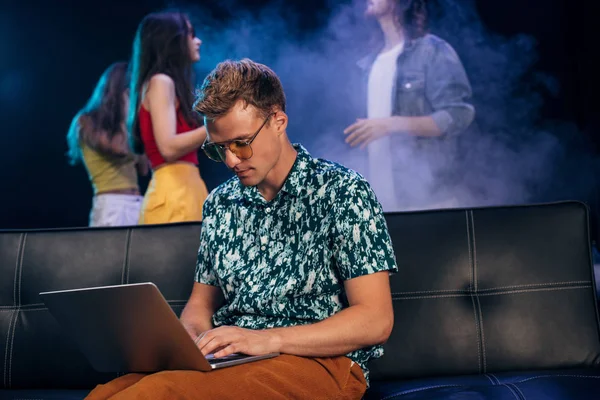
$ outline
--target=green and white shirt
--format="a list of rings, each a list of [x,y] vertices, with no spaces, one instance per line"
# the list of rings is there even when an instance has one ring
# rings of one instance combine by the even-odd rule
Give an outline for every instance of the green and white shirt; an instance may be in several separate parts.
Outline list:
[[[197,282],[220,287],[226,302],[213,316],[214,326],[229,325],[252,329],[264,329],[314,323],[325,319],[349,306],[343,284],[345,280],[381,271],[397,271],[392,245],[380,204],[366,180],[357,173],[333,162],[312,158],[301,145],[293,145],[299,154],[281,190],[272,201],[266,201],[255,187],[244,187],[236,176],[213,190],[204,204],[200,246],[195,278]],[[383,355],[382,346],[373,346],[355,351],[346,355],[360,365],[368,379],[367,360]]]

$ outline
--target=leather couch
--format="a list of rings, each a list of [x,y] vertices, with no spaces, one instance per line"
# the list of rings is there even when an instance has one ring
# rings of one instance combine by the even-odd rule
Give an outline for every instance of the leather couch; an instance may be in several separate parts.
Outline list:
[[[588,209],[578,201],[551,204],[395,213],[386,215],[400,270],[391,278],[395,315],[395,328],[385,347],[385,357],[371,362],[372,384],[365,399],[600,399],[600,333],[589,236]],[[157,285],[174,310],[180,313],[190,293],[201,224],[197,223],[121,228],[83,228],[0,232],[0,399],[81,399],[97,384],[113,379],[119,374],[103,374],[95,372],[46,309],[37,293],[44,291],[151,281]]]

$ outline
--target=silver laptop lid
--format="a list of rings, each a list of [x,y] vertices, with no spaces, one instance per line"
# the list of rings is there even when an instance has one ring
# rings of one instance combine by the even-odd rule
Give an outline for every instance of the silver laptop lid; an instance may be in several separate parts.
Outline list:
[[[95,370],[102,372],[154,372],[164,370],[190,370],[211,371],[212,367],[193,342],[189,335],[154,283],[138,283],[130,284],[39,293],[52,314],[68,335],[74,339]]]

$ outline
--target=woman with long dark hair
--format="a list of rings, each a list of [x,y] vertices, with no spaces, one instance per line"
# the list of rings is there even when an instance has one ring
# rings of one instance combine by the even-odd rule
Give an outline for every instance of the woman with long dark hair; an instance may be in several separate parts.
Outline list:
[[[206,138],[206,131],[192,108],[193,102],[192,65],[200,59],[199,49],[201,42],[196,36],[190,21],[183,13],[152,13],[143,19],[138,28],[134,41],[131,68],[131,106],[128,119],[132,146],[136,154],[146,153],[154,173],[146,193],[140,216],[140,223],[149,224],[201,220],[203,203],[208,194],[206,186],[199,173],[197,151]]]
[[[89,226],[117,226],[137,224],[142,201],[138,184],[138,173],[145,175],[148,171],[147,158],[135,156],[130,150],[128,145],[125,119],[129,109],[127,62],[117,62],[108,67],[99,80],[93,93],[86,104],[75,116],[67,135],[69,161],[71,165],[83,163],[86,168],[94,190],[93,204],[89,220]]]

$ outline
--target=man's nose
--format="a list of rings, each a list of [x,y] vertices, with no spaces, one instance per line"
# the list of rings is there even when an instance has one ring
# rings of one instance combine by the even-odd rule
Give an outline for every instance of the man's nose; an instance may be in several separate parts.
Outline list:
[[[232,169],[236,167],[241,161],[231,150],[227,148],[225,151],[225,158],[224,162],[229,169]]]

